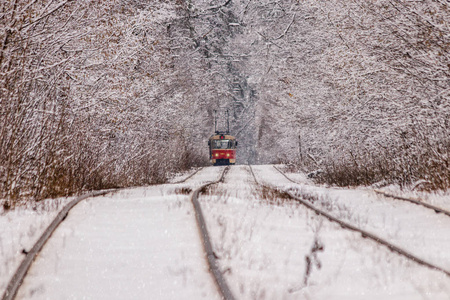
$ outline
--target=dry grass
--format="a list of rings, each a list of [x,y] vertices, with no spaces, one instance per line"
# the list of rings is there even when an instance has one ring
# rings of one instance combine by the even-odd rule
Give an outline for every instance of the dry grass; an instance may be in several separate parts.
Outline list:
[[[381,182],[397,184],[401,186],[416,185],[419,181],[424,183],[419,188],[423,190],[436,190],[440,189],[444,190],[450,188],[450,171],[448,167],[450,161],[437,158],[431,151],[423,153],[420,157],[410,153],[393,153],[389,152],[352,154],[345,159],[338,162],[332,161],[323,168],[323,173],[315,179],[319,183],[325,183],[340,186],[347,186],[370,185]]]
[[[175,189],[175,192],[176,194],[189,195],[192,191],[193,190],[189,187],[182,187]]]
[[[354,146],[352,151],[335,153],[321,160],[320,166],[310,165],[303,165],[310,170],[321,168],[322,172],[314,178],[317,182],[340,186],[347,186],[370,185],[378,183],[391,184],[397,184],[402,187],[411,186],[419,190],[445,190],[450,188],[450,141],[448,133],[444,130],[438,131],[428,131],[424,129],[423,131],[414,130],[408,134],[402,133],[398,139],[389,146],[380,145],[375,149]]]
[[[119,154],[97,153],[92,148],[78,144],[78,147],[73,147],[70,153],[62,151],[60,155],[48,157],[49,164],[42,167],[33,165],[32,161],[28,164],[29,171],[19,176],[20,169],[10,165],[8,169],[9,176],[7,181],[0,181],[0,198],[5,200],[2,204],[4,210],[13,209],[17,203],[25,200],[33,202],[45,199],[69,196],[79,194],[86,191],[166,183],[170,173],[185,171],[194,165],[193,154],[185,155],[179,153],[178,159],[174,159],[163,150],[156,150],[150,155],[142,155],[127,161],[118,159]],[[181,193],[191,193],[186,190],[180,190]]]
[[[256,189],[257,198],[261,200],[265,201],[271,204],[278,205],[283,205],[283,204],[295,202],[295,201],[287,192],[274,188],[263,185],[259,185]]]

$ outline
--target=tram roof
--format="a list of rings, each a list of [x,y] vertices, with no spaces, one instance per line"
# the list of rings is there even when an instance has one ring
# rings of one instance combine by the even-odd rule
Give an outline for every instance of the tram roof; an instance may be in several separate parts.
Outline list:
[[[226,134],[215,134],[210,137],[210,140],[220,140],[222,136],[223,138],[221,139],[229,139],[234,140],[235,138],[234,136]]]

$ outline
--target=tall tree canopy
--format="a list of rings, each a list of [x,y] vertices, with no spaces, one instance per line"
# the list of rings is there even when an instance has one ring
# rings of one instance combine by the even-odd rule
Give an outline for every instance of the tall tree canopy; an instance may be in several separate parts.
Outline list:
[[[39,198],[67,194],[88,189],[146,184],[164,181],[170,173],[207,162],[206,142],[213,129],[213,110],[228,109],[231,113],[232,132],[239,140],[238,163],[292,163],[306,171],[323,170],[322,180],[339,184],[368,184],[383,180],[404,184],[425,178],[434,188],[449,188],[450,49],[449,6],[446,1],[434,0],[415,1],[395,0],[344,1],[280,0],[189,0],[123,1],[13,0],[0,3],[0,189],[2,196],[13,199],[25,196]]]

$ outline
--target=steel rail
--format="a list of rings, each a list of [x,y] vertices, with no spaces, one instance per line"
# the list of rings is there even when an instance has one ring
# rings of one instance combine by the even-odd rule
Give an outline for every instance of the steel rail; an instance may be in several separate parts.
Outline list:
[[[33,247],[27,252],[25,257],[10,280],[2,296],[1,300],[13,300],[16,296],[19,289],[26,275],[35,259],[43,247],[56,229],[66,218],[70,210],[80,202],[86,199],[93,197],[101,196],[119,190],[117,189],[112,189],[108,190],[91,192],[76,198],[68,203],[57,215],[49,226],[47,227]],[[180,181],[171,184],[183,183],[199,172],[204,167],[201,167],[184,179]]]
[[[383,195],[383,196],[395,199],[409,202],[418,205],[422,206],[435,211],[437,214],[441,213],[446,215],[450,217],[450,212],[446,210],[436,206],[429,204],[428,203],[404,197],[394,195],[378,190],[374,190],[375,193]]]
[[[372,190],[376,193],[382,195],[386,197],[404,201],[419,205],[429,209],[434,210],[435,213],[439,214],[441,213],[450,217],[450,211],[444,209],[427,203],[425,202],[409,198],[395,195],[387,193],[383,191],[377,190]],[[301,184],[297,182],[288,177],[285,173],[275,166],[273,166],[276,170],[282,174],[285,178],[291,182],[297,184]]]
[[[201,206],[198,200],[199,194],[207,187],[211,185],[216,184],[223,181],[225,175],[228,171],[230,167],[226,167],[222,173],[219,179],[213,182],[206,183],[198,188],[194,191],[191,197],[191,201],[194,207],[197,223],[198,229],[199,229],[203,245],[207,260],[208,261],[209,269],[213,276],[218,290],[222,296],[223,299],[230,300],[234,300],[235,298],[228,285],[219,267],[212,245],[208,230],[206,224]]]
[[[293,183],[298,184],[299,184],[299,183],[295,181],[290,178],[283,172],[278,168],[276,166],[272,166],[280,173],[288,180]]]
[[[66,205],[57,215],[50,225],[49,225],[29,252],[28,252],[9,282],[3,295],[1,299],[4,300],[11,300],[15,298],[18,291],[23,281],[33,262],[40,251],[56,229],[64,220],[67,216],[70,210],[76,205],[83,200],[93,197],[105,195],[112,192],[116,191],[116,189],[111,190],[97,191],[88,193],[73,200]]]
[[[363,238],[366,238],[386,247],[393,252],[394,252],[421,265],[437,271],[439,271],[450,277],[450,271],[426,261],[405,250],[400,247],[395,245],[384,239],[372,233],[352,225],[335,217],[328,213],[318,208],[317,208],[308,201],[285,190],[281,190],[292,198],[304,206],[313,211],[318,215],[324,217],[330,221],[339,224],[343,228],[356,232],[360,233]],[[254,173],[250,165],[249,167],[256,183],[263,186],[262,184],[258,182]],[[267,188],[276,189],[276,188],[268,186],[264,186]]]
[[[184,183],[189,179],[193,177],[195,175],[204,168],[202,167],[199,168],[191,174],[185,178],[179,181],[172,183],[170,184],[177,184]]]

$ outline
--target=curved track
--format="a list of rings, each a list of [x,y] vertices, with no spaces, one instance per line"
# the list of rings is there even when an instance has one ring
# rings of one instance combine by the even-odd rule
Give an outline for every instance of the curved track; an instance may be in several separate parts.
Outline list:
[[[218,289],[224,299],[229,300],[235,299],[220,269],[219,268],[215,253],[212,248],[212,245],[210,237],[205,221],[201,206],[198,200],[199,194],[207,187],[211,185],[216,184],[223,181],[225,175],[229,169],[229,167],[226,167],[223,172],[220,178],[216,181],[205,184],[200,187],[194,191],[191,197],[191,200],[194,207],[197,223],[201,236],[204,248],[209,266],[209,269],[213,276]]]
[[[434,210],[437,214],[441,213],[450,217],[450,212],[446,210],[436,206],[427,203],[423,201],[420,201],[404,197],[393,195],[382,191],[376,190],[374,190],[374,192],[381,195],[385,197],[392,198],[397,200],[406,201],[417,205],[422,206],[428,209]]]
[[[392,251],[397,253],[419,264],[427,267],[441,272],[445,274],[450,277],[450,271],[436,265],[428,262],[418,257],[404,249],[395,245],[384,239],[372,233],[357,227],[341,220],[320,209],[317,208],[313,205],[307,200],[297,196],[292,193],[288,191],[282,191],[292,199],[298,202],[302,205],[315,212],[316,214],[325,218],[332,222],[339,224],[343,228],[356,232],[360,233],[363,238],[366,238],[386,247]],[[263,186],[257,179],[253,171],[251,166],[249,165],[252,174],[254,179],[257,184]],[[294,181],[290,179],[281,171],[277,168],[275,168],[289,180],[295,183]],[[279,191],[281,190],[272,187],[264,186],[267,188],[273,189]]]
[[[427,203],[423,201],[418,200],[405,197],[397,196],[383,191],[377,190],[372,190],[376,193],[385,197],[408,202],[421,206],[425,208],[433,210],[435,213],[439,214],[443,214],[450,217],[450,211],[444,209]],[[295,184],[300,184],[288,177],[285,173],[275,166],[273,166],[277,171],[283,175],[286,179]]]
[[[203,178],[199,187],[191,193],[190,199],[195,212],[196,222],[202,242],[203,248],[209,268],[209,271],[214,280],[217,290],[223,299],[235,299],[235,298],[224,277],[213,249],[210,235],[207,228],[203,211],[198,199],[200,194],[204,192],[208,186],[222,182],[230,167],[225,167],[222,172],[220,169],[215,172],[215,177],[220,174],[218,180],[206,182],[212,176],[209,174]],[[251,166],[249,166],[250,171],[256,183],[269,189],[276,190],[280,193],[304,206],[308,209],[313,211],[318,215],[338,224],[345,229],[357,232],[363,237],[371,240],[406,258],[415,262],[420,265],[439,271],[450,277],[450,271],[436,265],[428,262],[400,247],[374,234],[333,216],[327,212],[316,207],[309,201],[303,197],[295,195],[289,191],[262,184],[256,177]],[[14,299],[28,271],[37,255],[55,230],[64,220],[71,209],[80,202],[90,197],[105,195],[117,190],[106,190],[87,194],[72,201],[65,206],[42,235],[24,259],[9,283],[1,300]],[[182,180],[172,184],[176,184],[185,182],[199,172],[203,168],[200,168]],[[300,184],[290,178],[275,166],[274,168],[279,172],[288,180],[293,183]],[[434,210],[448,215],[445,211],[438,211],[435,208],[427,207]],[[214,295],[216,295],[216,290],[210,285]],[[383,196],[394,198],[391,194]],[[194,229],[194,235],[196,239],[195,227]],[[206,273],[208,280],[210,275]],[[188,224],[193,224],[191,220]],[[203,254],[200,248],[200,254]],[[413,203],[423,205],[421,203]]]
[[[57,215],[55,218],[45,230],[29,252],[27,252],[25,257],[9,282],[1,299],[4,300],[11,300],[15,298],[18,291],[33,262],[36,258],[43,247],[50,238],[53,233],[65,219],[72,208],[82,201],[94,197],[102,196],[116,191],[119,189],[113,189],[109,190],[91,192],[77,198],[68,203]],[[204,168],[200,168],[182,180],[181,180],[172,184],[184,183]],[[208,183],[204,186],[210,185]]]
[[[202,167],[199,168],[191,174],[185,178],[181,180],[171,183],[173,184],[177,184],[184,183],[189,179],[193,177],[195,175],[204,168]]]
[[[32,248],[26,255],[26,256],[20,265],[11,279],[2,297],[2,300],[10,300],[15,298],[16,294],[34,260],[42,248],[51,236],[56,229],[64,220],[67,216],[70,210],[76,205],[83,200],[93,197],[103,196],[116,190],[107,190],[103,191],[92,192],[77,198],[68,203],[58,214],[52,222],[47,228]]]

